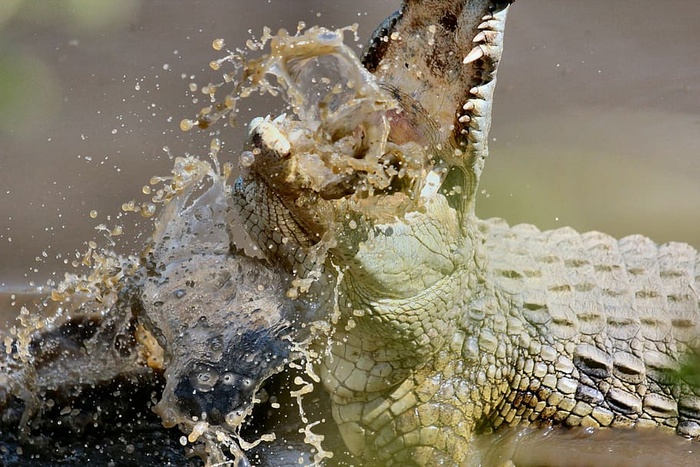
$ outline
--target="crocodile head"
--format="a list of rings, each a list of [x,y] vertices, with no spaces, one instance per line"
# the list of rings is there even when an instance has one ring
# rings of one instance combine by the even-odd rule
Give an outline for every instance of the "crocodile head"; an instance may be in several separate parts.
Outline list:
[[[234,191],[238,209],[252,237],[271,260],[300,277],[336,275],[340,314],[329,352],[332,356],[321,364],[321,377],[338,404],[369,400],[407,381],[416,369],[423,368],[454,335],[460,306],[474,288],[482,250],[473,207],[478,181],[488,151],[487,142],[496,70],[500,57],[508,2],[412,0],[377,30],[361,61],[342,43],[339,32],[313,29],[294,37],[279,35],[271,41],[271,54],[260,62],[264,74],[275,75],[291,113],[254,120],[250,126],[250,142],[240,159],[242,175]],[[353,454],[362,455],[371,442],[364,438],[363,430],[349,418],[337,417],[343,437]]]
[[[393,119],[392,138],[418,141],[438,154],[455,178],[444,191],[450,199],[449,187],[461,186],[462,190],[451,203],[459,210],[473,211],[474,197],[485,159],[488,154],[488,135],[491,123],[492,100],[496,82],[496,73],[502,51],[504,25],[509,1],[462,1],[454,2],[405,0],[401,9],[387,19],[378,27],[363,54],[363,63],[382,85],[392,93],[401,104],[402,113]]]
[[[269,258],[302,276],[318,263],[318,252],[330,251],[334,261],[342,266],[349,282],[362,283],[367,300],[412,297],[453,273],[474,255],[470,225],[478,179],[486,157],[491,104],[497,66],[500,56],[507,2],[489,1],[467,2],[409,1],[377,31],[360,61],[342,41],[342,33],[313,28],[298,36],[279,35],[271,40],[271,52],[261,63],[262,75],[275,75],[292,113],[253,120],[250,126],[250,142],[240,159],[242,175],[234,190],[238,206],[249,231]]]

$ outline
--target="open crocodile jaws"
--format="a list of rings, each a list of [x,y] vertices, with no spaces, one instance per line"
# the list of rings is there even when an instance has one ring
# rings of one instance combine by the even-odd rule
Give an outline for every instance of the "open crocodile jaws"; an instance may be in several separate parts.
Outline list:
[[[235,194],[246,227],[271,260],[299,276],[337,283],[339,316],[319,370],[333,401],[333,414],[348,448],[367,465],[457,465],[480,462],[472,442],[475,435],[518,424],[559,424],[589,427],[657,427],[700,440],[700,390],[680,372],[684,357],[699,347],[698,292],[700,288],[700,258],[691,246],[675,243],[659,246],[639,235],[617,240],[596,232],[579,234],[567,228],[543,233],[527,224],[511,228],[499,220],[479,221],[474,212],[474,196],[486,155],[492,96],[509,2],[488,1],[405,0],[402,9],[380,26],[363,59],[370,76],[330,31],[311,30],[325,41],[323,48],[313,49],[307,35],[287,40],[299,41],[293,53],[279,55],[271,72],[293,93],[295,116],[257,120],[251,127],[251,150],[242,160],[243,173]],[[303,82],[327,83],[304,92]]]

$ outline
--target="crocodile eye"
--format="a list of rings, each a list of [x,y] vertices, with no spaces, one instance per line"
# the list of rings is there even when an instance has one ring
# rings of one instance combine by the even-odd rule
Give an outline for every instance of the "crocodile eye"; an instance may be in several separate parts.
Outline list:
[[[212,339],[209,346],[212,351],[217,352],[218,352],[222,351],[223,347],[223,340],[221,337],[217,337],[213,339]]]

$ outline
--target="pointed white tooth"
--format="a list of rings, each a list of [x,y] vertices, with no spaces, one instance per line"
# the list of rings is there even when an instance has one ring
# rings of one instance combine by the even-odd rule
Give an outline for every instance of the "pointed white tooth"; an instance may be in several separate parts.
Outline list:
[[[470,51],[464,59],[463,62],[464,64],[468,64],[473,62],[483,57],[484,56],[484,52],[481,46],[476,46]]]
[[[252,135],[255,131],[261,124],[265,122],[265,119],[262,117],[256,117],[249,123],[248,128],[248,136]]]
[[[484,31],[480,31],[473,39],[472,42],[477,43],[485,42],[487,37],[485,32]]]
[[[291,149],[291,145],[281,132],[274,125],[267,123],[261,130],[261,135],[264,145],[270,148],[281,157],[284,157],[290,154]]]
[[[272,123],[279,123],[286,119],[286,113],[283,113],[279,115],[279,116],[272,120]]]
[[[436,194],[443,180],[443,174],[437,170],[433,170],[426,175],[425,183],[421,191],[420,197],[429,198]]]
[[[469,111],[473,110],[475,106],[473,101],[467,101],[462,107],[464,111]]]
[[[291,151],[291,145],[289,142],[272,121],[271,123],[269,116],[264,118],[259,117],[252,120],[249,126],[249,138],[254,134],[258,134],[262,141],[263,146],[271,149],[282,157],[288,156]]]

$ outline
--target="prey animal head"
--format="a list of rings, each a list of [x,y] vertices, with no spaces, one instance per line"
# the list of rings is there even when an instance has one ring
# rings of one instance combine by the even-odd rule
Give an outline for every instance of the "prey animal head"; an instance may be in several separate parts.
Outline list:
[[[193,158],[178,165],[182,173],[175,173],[174,180],[184,180],[177,193],[164,208],[157,222],[152,244],[145,255],[146,273],[140,296],[139,320],[157,340],[164,352],[166,386],[156,410],[166,426],[180,425],[189,430],[198,420],[236,431],[253,408],[256,393],[268,378],[279,371],[292,357],[292,347],[298,320],[304,313],[303,302],[289,300],[285,294],[290,279],[285,273],[262,260],[248,257],[233,247],[227,231],[230,214],[230,188],[223,177],[205,162]]]

